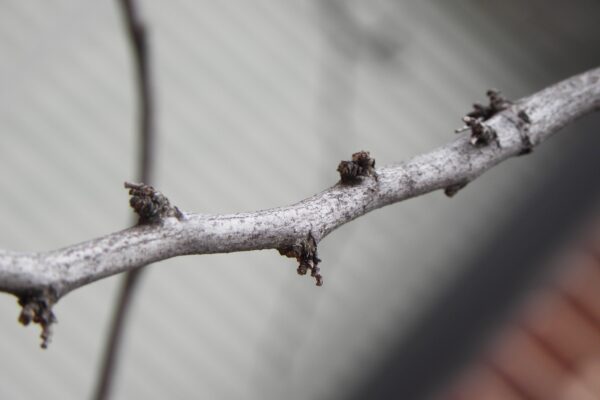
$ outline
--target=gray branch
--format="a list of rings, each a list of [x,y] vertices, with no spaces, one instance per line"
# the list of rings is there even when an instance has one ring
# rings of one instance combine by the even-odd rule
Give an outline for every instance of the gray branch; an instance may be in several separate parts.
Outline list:
[[[0,250],[0,290],[15,294],[22,299],[30,296],[50,293],[54,302],[72,290],[103,278],[176,256],[269,249],[277,249],[290,256],[290,249],[302,248],[308,237],[316,244],[338,227],[375,209],[442,188],[450,195],[489,169],[507,158],[525,153],[551,136],[561,128],[588,112],[600,109],[600,67],[561,82],[523,99],[508,104],[506,108],[480,123],[486,132],[492,132],[494,139],[482,145],[473,144],[474,127],[446,145],[402,163],[382,167],[352,183],[341,181],[327,190],[289,206],[254,212],[219,215],[198,214],[179,212],[169,214],[157,222],[145,223],[102,237],[53,251],[25,253]]]

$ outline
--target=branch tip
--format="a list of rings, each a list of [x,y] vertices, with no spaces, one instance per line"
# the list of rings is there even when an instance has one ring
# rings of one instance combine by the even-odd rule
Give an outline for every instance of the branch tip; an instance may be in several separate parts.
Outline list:
[[[365,177],[373,176],[377,179],[377,175],[375,171],[375,159],[371,158],[369,151],[360,151],[353,154],[351,161],[341,161],[338,166],[337,170],[340,174],[341,182],[347,184],[352,184],[360,182]]]
[[[26,326],[31,322],[39,324],[41,328],[40,338],[42,339],[41,348],[46,349],[52,339],[53,325],[58,322],[51,308],[58,299],[52,290],[46,289],[38,292],[23,294],[18,296],[18,302],[22,309],[18,319],[20,323]]]
[[[317,243],[311,232],[309,232],[307,237],[299,240],[291,246],[283,247],[278,249],[279,253],[287,257],[294,258],[299,262],[297,273],[300,275],[306,275],[309,270],[311,271],[311,277],[314,277],[317,286],[323,286],[323,278],[321,274],[318,265],[321,261],[317,255]]]
[[[135,183],[125,182],[124,187],[129,190],[130,198],[130,205],[139,216],[138,224],[149,224],[158,223],[169,217],[174,217],[181,221],[184,217],[183,213],[176,207],[171,205],[167,197],[153,187],[143,183]]]

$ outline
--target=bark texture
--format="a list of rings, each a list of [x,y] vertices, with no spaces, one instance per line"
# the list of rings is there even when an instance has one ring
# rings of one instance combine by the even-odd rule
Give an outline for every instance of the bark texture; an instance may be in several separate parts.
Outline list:
[[[566,125],[585,114],[600,109],[600,67],[561,82],[523,99],[509,103],[493,114],[468,123],[470,132],[464,132],[448,144],[402,163],[376,168],[349,181],[343,180],[326,190],[290,206],[252,212],[218,215],[187,213],[177,209],[177,213],[92,240],[53,251],[25,253],[0,250],[0,290],[18,295],[20,299],[45,297],[49,292],[53,303],[72,290],[94,281],[172,257],[195,254],[222,253],[276,248],[283,254],[296,257],[301,262],[312,255],[302,253],[302,249],[315,245],[338,227],[375,209],[439,189],[451,195],[489,169],[510,157],[527,153]],[[475,136],[485,132],[485,142]]]

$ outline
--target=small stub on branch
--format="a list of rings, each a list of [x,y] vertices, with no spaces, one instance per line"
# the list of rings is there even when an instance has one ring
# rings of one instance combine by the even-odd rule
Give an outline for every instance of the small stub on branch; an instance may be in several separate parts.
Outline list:
[[[40,325],[42,330],[40,337],[42,340],[41,347],[46,350],[52,338],[52,329],[57,320],[52,310],[53,306],[57,300],[57,296],[53,294],[52,290],[47,289],[37,292],[24,294],[18,296],[18,301],[22,308],[19,318],[19,322],[26,326],[31,322]]]
[[[294,245],[278,249],[281,255],[296,259],[299,263],[297,270],[298,275],[306,275],[310,269],[311,277],[314,277],[317,286],[323,286],[323,279],[318,265],[321,261],[317,255],[317,245],[316,241],[310,232],[309,233],[306,238],[297,241]]]
[[[171,205],[167,197],[150,185],[125,182],[124,187],[129,190],[130,198],[130,205],[139,216],[139,224],[148,224],[159,223],[164,219],[170,217],[174,217],[180,220],[184,217],[182,212],[176,207]]]
[[[444,189],[444,194],[450,198],[457,194],[460,190],[467,186],[468,182],[466,181],[464,182],[460,182],[449,186]]]
[[[372,176],[377,177],[375,170],[375,159],[371,158],[368,151],[360,151],[353,154],[351,161],[341,161],[337,169],[340,174],[341,182],[347,184],[354,184],[360,182],[363,178]]]
[[[497,89],[491,89],[486,92],[489,102],[488,106],[477,103],[473,104],[473,110],[463,117],[463,122],[466,124],[461,128],[455,130],[456,134],[471,129],[471,144],[478,147],[488,145],[496,139],[496,131],[483,123],[498,113],[505,110],[513,104],[504,98]]]

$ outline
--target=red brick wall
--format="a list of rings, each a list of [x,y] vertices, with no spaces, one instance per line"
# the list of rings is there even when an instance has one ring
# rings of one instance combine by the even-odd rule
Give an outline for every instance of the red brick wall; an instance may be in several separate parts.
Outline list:
[[[595,400],[600,399],[600,239],[584,244],[560,262],[559,272],[553,282],[537,292],[527,301],[522,310],[494,340],[487,349],[450,388],[441,399],[446,400],[516,400],[525,399]]]

